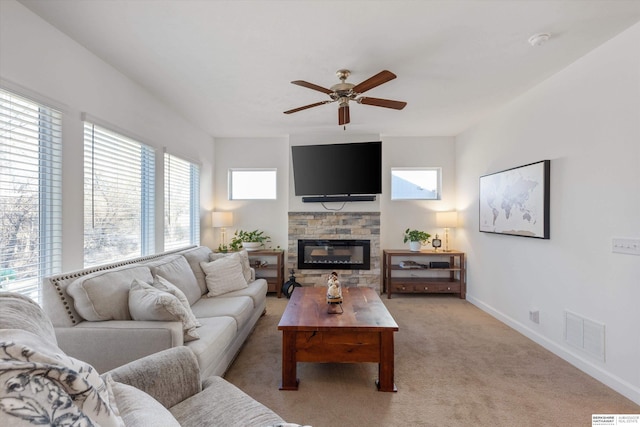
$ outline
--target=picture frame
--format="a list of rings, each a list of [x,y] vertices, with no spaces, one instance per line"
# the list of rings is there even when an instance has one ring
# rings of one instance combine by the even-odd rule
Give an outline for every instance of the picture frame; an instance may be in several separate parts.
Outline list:
[[[550,213],[550,159],[537,162],[486,175],[479,177],[479,231],[482,232],[545,239],[550,239],[549,217]]]

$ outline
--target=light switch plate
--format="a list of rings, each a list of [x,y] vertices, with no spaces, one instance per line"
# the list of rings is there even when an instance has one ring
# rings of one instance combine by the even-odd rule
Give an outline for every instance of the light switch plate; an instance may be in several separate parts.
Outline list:
[[[612,238],[612,252],[617,253],[629,254],[636,255],[640,255],[640,239],[622,238]]]

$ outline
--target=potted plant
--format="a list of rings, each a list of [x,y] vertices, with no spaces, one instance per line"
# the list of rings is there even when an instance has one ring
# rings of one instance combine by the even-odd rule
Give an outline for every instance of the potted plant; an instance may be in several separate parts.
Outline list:
[[[426,232],[417,230],[411,230],[407,228],[404,233],[404,238],[403,242],[405,243],[409,242],[411,252],[412,251],[420,251],[422,245],[429,243],[430,234]]]
[[[264,234],[264,231],[255,230],[251,231],[236,230],[232,239],[229,246],[234,251],[240,250],[241,247],[249,251],[257,250],[264,245],[264,243],[270,240],[269,236]]]

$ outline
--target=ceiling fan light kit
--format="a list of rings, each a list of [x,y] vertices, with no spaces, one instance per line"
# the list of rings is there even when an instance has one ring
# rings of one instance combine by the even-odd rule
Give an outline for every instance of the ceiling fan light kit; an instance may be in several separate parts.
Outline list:
[[[285,114],[289,114],[333,102],[338,102],[339,107],[338,112],[338,124],[344,126],[350,122],[349,101],[354,101],[361,104],[401,110],[406,106],[406,102],[378,98],[364,97],[359,96],[363,93],[380,85],[396,78],[396,75],[389,71],[385,70],[356,85],[345,81],[351,74],[350,70],[344,69],[340,69],[335,73],[341,82],[334,85],[329,89],[301,80],[292,81],[291,83],[327,94],[331,99],[292,109],[284,112]]]

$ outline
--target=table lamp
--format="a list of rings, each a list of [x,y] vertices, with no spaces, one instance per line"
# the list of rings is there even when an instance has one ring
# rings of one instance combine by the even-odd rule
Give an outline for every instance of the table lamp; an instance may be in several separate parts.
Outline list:
[[[453,211],[449,212],[436,212],[436,224],[437,226],[445,229],[445,247],[444,251],[449,253],[449,228],[453,228],[457,227],[457,212]]]
[[[226,247],[225,237],[226,239],[226,227],[230,227],[233,223],[233,216],[232,212],[212,212],[212,227],[221,229],[221,235],[222,247]]]

